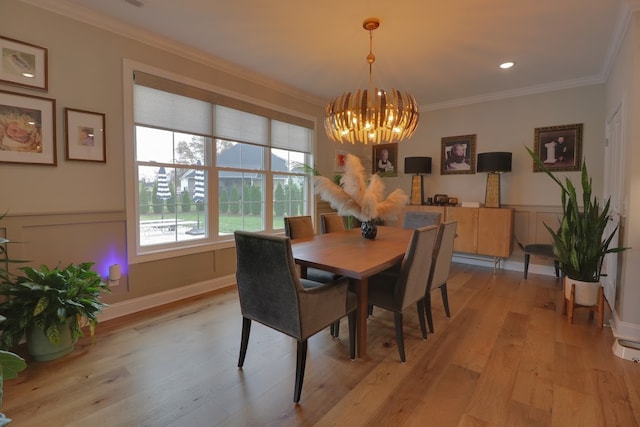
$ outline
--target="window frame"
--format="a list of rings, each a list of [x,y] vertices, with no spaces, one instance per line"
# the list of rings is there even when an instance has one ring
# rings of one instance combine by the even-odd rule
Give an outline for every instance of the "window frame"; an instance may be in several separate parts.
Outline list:
[[[307,157],[311,161],[315,157],[316,143],[317,121],[315,117],[277,107],[271,104],[198,81],[125,58],[123,62],[123,74],[125,170],[125,190],[127,223],[126,228],[129,264],[132,264],[227,248],[234,246],[233,235],[218,236],[218,169],[216,165],[216,140],[221,139],[211,135],[208,149],[210,154],[207,160],[208,192],[208,216],[209,236],[203,239],[180,241],[150,246],[140,246],[138,172],[138,167],[141,162],[137,161],[135,147],[135,134],[137,125],[134,121],[133,105],[134,99],[134,73],[138,71],[182,84],[196,87],[214,93],[220,93],[241,103],[248,103],[254,105],[259,109],[271,110],[312,123],[310,130],[310,151]],[[266,233],[277,234],[284,233],[284,228],[273,228],[273,175],[305,175],[291,172],[271,170],[271,150],[276,147],[271,144],[271,133],[269,133],[269,144],[263,146],[265,154],[264,170],[254,171],[265,175],[263,222]],[[315,212],[315,199],[312,195],[312,179],[307,179],[306,193],[307,197],[306,208],[307,212]],[[176,164],[164,166],[175,167],[188,167],[189,165]],[[159,162],[153,166],[162,166]],[[269,121],[278,120],[271,117]]]

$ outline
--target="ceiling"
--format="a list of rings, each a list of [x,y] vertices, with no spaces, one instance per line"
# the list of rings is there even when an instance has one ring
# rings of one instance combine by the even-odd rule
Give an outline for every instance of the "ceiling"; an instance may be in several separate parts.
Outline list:
[[[369,34],[361,26],[365,18],[378,17],[381,27],[373,32],[373,52],[377,58],[372,70],[374,84],[388,89],[392,87],[414,95],[422,109],[438,108],[484,100],[604,82],[630,10],[637,8],[638,0],[394,0],[227,0],[22,0],[59,13],[206,61],[241,75],[264,80],[293,93],[302,93],[319,103],[345,92],[367,87],[368,73]],[[506,72],[497,66],[507,60],[516,62],[516,66]],[[139,1],[141,8],[131,5]]]

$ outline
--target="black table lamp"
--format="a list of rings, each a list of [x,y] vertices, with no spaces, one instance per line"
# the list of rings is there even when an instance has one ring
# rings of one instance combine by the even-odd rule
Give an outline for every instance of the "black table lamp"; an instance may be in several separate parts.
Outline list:
[[[431,174],[432,158],[430,157],[406,157],[404,161],[404,173],[410,174],[415,174],[412,178],[410,201],[410,204],[415,205],[422,205],[424,202],[424,185],[423,174]]]
[[[486,188],[485,203],[485,207],[500,207],[500,174],[503,172],[510,172],[512,167],[512,153],[508,152],[490,152],[477,154],[477,172],[488,172]]]

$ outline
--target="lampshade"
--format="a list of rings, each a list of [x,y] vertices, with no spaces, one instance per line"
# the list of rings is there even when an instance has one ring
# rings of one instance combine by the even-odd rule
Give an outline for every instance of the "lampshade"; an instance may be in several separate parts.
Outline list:
[[[426,173],[431,173],[432,165],[432,157],[406,157],[404,161],[404,172],[408,174],[411,173],[419,174]]]
[[[508,152],[489,152],[487,153],[480,153],[477,157],[477,172],[510,172],[512,167],[512,153]]]
[[[410,204],[415,205],[420,205],[424,204],[424,178],[422,174],[432,173],[431,172],[432,157],[406,157],[404,165],[404,173],[411,173],[415,174],[412,178],[410,197]]]
[[[480,153],[477,157],[477,172],[488,172],[485,199],[485,207],[491,207],[500,208],[500,172],[510,172],[512,167],[512,153],[508,152],[490,152],[488,153]]]
[[[399,142],[412,136],[417,127],[419,118],[418,105],[414,97],[407,93],[403,93],[393,88],[389,91],[379,88],[372,88],[372,66],[375,61],[375,56],[372,52],[372,32],[379,27],[380,21],[375,18],[368,18],[363,23],[363,28],[369,32],[370,42],[370,51],[366,58],[369,65],[369,89],[358,89],[355,93],[347,92],[331,100],[326,107],[325,130],[331,140],[342,143],[348,142],[352,143],[374,144]]]

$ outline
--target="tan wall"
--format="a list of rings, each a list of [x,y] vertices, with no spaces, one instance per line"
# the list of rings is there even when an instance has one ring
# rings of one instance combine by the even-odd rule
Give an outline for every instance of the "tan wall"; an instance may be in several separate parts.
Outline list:
[[[640,311],[637,306],[640,299],[640,287],[638,281],[640,274],[640,223],[637,219],[640,213],[640,169],[636,166],[640,148],[640,127],[637,121],[640,95],[640,49],[638,45],[640,26],[640,12],[636,12],[630,23],[613,65],[606,87],[606,119],[610,118],[622,103],[623,140],[626,146],[623,186],[623,215],[621,219],[621,244],[631,248],[622,254],[622,260],[620,280],[616,290],[616,311],[621,321],[633,325],[636,331],[634,337],[640,336]]]
[[[25,242],[11,247],[32,264],[49,264],[95,261],[97,270],[105,276],[112,258],[119,262],[125,275],[120,285],[107,300],[111,302],[134,298],[231,275],[235,273],[235,256],[232,248],[205,249],[200,253],[128,266],[126,240],[125,161],[124,133],[123,103],[122,63],[126,58],[177,74],[291,111],[319,118],[323,111],[322,105],[310,98],[292,96],[293,90],[272,84],[259,84],[257,79],[245,79],[169,52],[26,4],[17,0],[1,0],[0,27],[4,36],[46,47],[49,54],[49,88],[47,92],[0,84],[1,90],[56,99],[57,167],[9,164],[0,165],[0,212],[9,212],[9,218],[0,225],[11,240]],[[66,161],[63,112],[65,107],[105,113],[107,162],[103,164]]]
[[[2,35],[49,48],[49,91],[45,93],[0,84],[0,89],[56,99],[57,167],[4,164],[0,166],[0,211],[9,211],[10,217],[3,226],[11,240],[30,239],[20,249],[22,255],[35,263],[95,260],[103,272],[107,262],[102,258],[113,247],[126,261],[126,234],[125,176],[123,134],[131,131],[123,126],[122,60],[126,58],[310,116],[318,118],[316,167],[324,174],[332,176],[334,150],[338,148],[360,154],[370,165],[371,147],[345,146],[329,142],[322,129],[323,105],[310,97],[296,96],[279,86],[241,77],[167,51],[13,0],[3,0],[0,21]],[[602,178],[602,143],[604,139],[604,85],[595,85],[421,113],[421,123],[412,140],[401,143],[399,150],[400,165],[405,156],[431,156],[434,160],[433,174],[425,178],[427,195],[446,193],[464,200],[483,200],[486,176],[482,174],[447,176],[439,175],[441,137],[477,133],[478,152],[504,150],[514,152],[514,171],[503,176],[503,204],[516,207],[516,232],[532,239],[540,237],[540,220],[546,215],[544,206],[559,206],[559,192],[545,175],[532,172],[532,164],[523,146],[532,147],[534,127],[584,122],[584,153],[595,181],[596,192],[600,191]],[[124,267],[126,283],[111,298],[116,301],[145,295],[233,274],[235,263],[232,247]],[[68,107],[106,113],[107,164],[65,161],[63,107]],[[409,189],[410,178],[401,173],[399,177],[384,179],[388,191],[397,188]],[[573,179],[577,173],[568,173]]]

